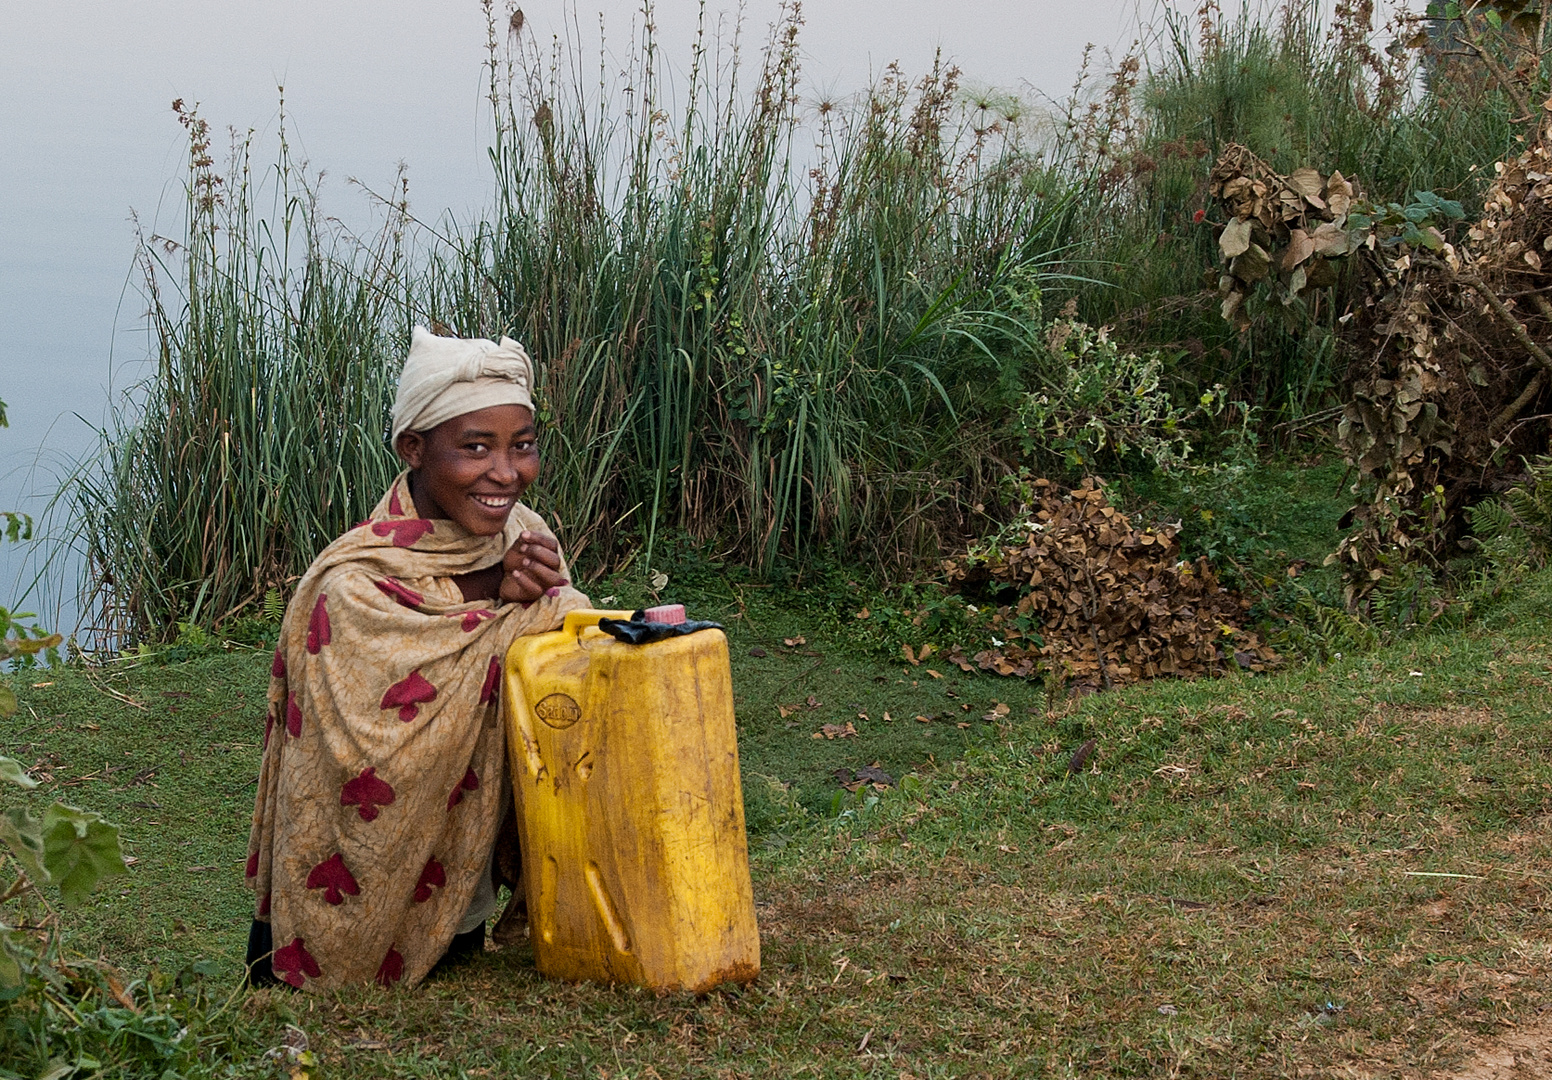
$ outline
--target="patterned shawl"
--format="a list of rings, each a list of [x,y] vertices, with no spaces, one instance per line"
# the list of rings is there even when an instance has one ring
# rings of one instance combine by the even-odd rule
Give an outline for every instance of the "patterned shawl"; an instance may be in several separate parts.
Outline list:
[[[498,693],[501,659],[516,636],[559,628],[567,611],[588,606],[587,597],[569,587],[531,604],[465,602],[451,577],[495,565],[523,530],[549,533],[539,515],[518,503],[500,536],[477,537],[450,520],[417,517],[405,472],[399,476],[368,519],[323,550],[300,580],[284,619],[272,670],[263,757],[246,867],[247,883],[258,896],[256,917],[272,926],[274,975],[309,991],[367,982],[417,984],[438,960],[457,931],[484,876],[510,795]]]

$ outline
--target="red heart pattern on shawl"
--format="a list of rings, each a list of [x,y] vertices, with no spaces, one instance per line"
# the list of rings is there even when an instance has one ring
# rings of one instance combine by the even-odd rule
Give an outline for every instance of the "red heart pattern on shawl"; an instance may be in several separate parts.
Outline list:
[[[375,820],[380,812],[380,807],[392,804],[395,799],[395,792],[392,786],[375,775],[375,767],[367,767],[359,775],[341,786],[340,806],[358,806],[359,819],[369,822]]]
[[[478,789],[480,785],[479,777],[471,766],[466,772],[463,778],[452,789],[447,800],[447,808],[449,812],[462,801],[466,791],[473,791]]]
[[[336,853],[329,858],[315,866],[309,874],[306,883],[306,889],[323,889],[325,898],[328,903],[336,906],[342,903],[345,895],[355,896],[360,894],[359,885],[349,869],[344,865],[342,854]]]
[[[437,695],[436,688],[416,670],[411,672],[406,678],[392,685],[384,694],[381,703],[381,709],[399,708],[399,719],[406,723],[413,721],[418,715],[418,705],[434,700]]]
[[[303,938],[297,937],[286,947],[276,950],[272,959],[272,967],[277,976],[294,987],[302,988],[307,977],[318,978],[322,973],[320,966],[312,955],[305,949]]]

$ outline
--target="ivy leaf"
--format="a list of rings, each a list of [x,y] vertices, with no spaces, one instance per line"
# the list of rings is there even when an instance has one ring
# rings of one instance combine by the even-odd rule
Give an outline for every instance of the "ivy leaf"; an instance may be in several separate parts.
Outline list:
[[[45,848],[40,821],[25,807],[14,807],[0,815],[0,839],[10,850],[23,870],[34,883],[40,885],[50,880],[44,865]]]
[[[45,812],[42,827],[44,847],[44,865],[52,882],[57,885],[67,906],[75,906],[87,899],[100,880],[107,877],[127,874],[117,828],[109,823],[99,814],[56,803]]]
[[[1432,191],[1413,192],[1413,202],[1426,209],[1430,218],[1443,217],[1452,220],[1461,220],[1464,216],[1464,208],[1460,202],[1444,198]]]
[[[24,972],[17,956],[13,954],[10,941],[21,936],[0,924],[0,991],[14,990],[24,983]],[[8,995],[0,993],[0,1000],[5,1000]]]
[[[0,755],[0,780],[7,781],[21,787],[29,789],[37,787],[37,783],[18,762],[11,758]],[[8,688],[0,687],[0,689],[8,693]]]
[[[1495,10],[1489,8],[1484,12],[1484,16],[1487,22],[1496,30],[1502,30],[1502,16]]]
[[[49,648],[56,648],[63,643],[63,636],[56,633],[36,638],[28,638],[18,637],[7,641],[7,645],[12,653],[32,655]]]
[[[20,993],[20,989],[26,981],[26,973],[33,965],[35,953],[29,948],[31,944],[25,934],[0,922],[0,1001],[7,1001]]]

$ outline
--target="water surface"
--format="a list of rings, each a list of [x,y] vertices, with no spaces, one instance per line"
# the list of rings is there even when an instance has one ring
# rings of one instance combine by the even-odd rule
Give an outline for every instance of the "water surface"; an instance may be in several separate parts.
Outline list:
[[[376,0],[370,3],[264,0],[233,4],[194,0],[82,1],[8,0],[0,49],[0,313],[0,396],[10,405],[11,430],[0,433],[0,507],[40,511],[69,460],[91,449],[111,397],[139,378],[148,349],[133,263],[136,227],[179,235],[184,136],[169,105],[176,97],[197,104],[216,131],[258,132],[258,162],[271,160],[282,84],[292,146],[324,175],[324,208],[349,223],[370,222],[369,200],[348,179],[387,191],[400,161],[408,167],[413,211],[432,220],[448,209],[467,219],[490,200],[484,149],[488,133],[483,71],[485,19],[476,0]],[[1031,98],[1066,95],[1087,42],[1124,47],[1137,32],[1134,0],[985,0],[969,5],[906,0],[810,0],[802,39],[806,93],[845,101],[896,59],[912,75],[926,71],[939,48],[964,70],[969,86],[1012,88]],[[600,14],[607,31],[602,54],[620,66],[642,7],[631,0],[596,0],[573,7],[550,3],[526,8],[526,31],[547,42],[571,21],[589,50],[597,49]],[[654,16],[670,69],[684,67],[699,10],[697,3],[660,2]],[[774,0],[750,0],[744,7],[745,45],[758,47],[779,10]],[[27,575],[15,550],[0,551],[0,604],[15,596]],[[736,9],[712,3],[707,16],[730,37]]]

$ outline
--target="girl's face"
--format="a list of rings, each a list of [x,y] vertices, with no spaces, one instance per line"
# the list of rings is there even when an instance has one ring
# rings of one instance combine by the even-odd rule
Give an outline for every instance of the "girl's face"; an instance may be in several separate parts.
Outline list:
[[[457,416],[426,432],[405,431],[398,438],[395,449],[412,470],[412,494],[423,517],[451,519],[476,535],[500,534],[513,506],[538,475],[539,462],[533,413],[525,406],[510,404],[494,406]]]

